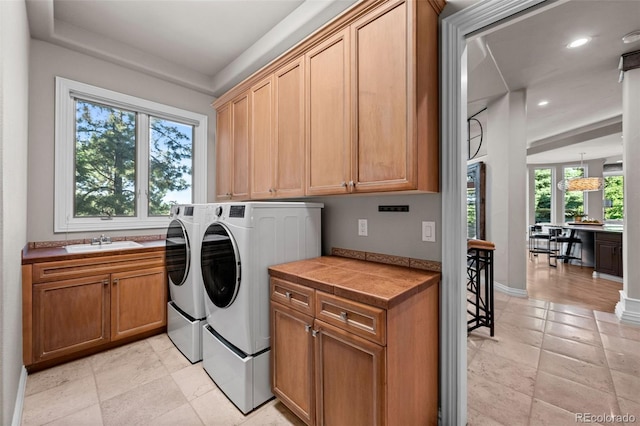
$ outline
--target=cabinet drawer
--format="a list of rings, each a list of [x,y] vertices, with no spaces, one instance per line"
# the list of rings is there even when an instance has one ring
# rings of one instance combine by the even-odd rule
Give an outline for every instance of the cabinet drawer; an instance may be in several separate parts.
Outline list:
[[[328,323],[382,345],[386,345],[386,311],[382,309],[352,301],[320,291],[316,291],[316,306],[315,317]]]
[[[35,283],[82,277],[99,274],[164,266],[164,252],[145,252],[101,257],[77,259],[37,263],[33,264],[33,282]]]
[[[271,300],[278,302],[286,306],[288,306],[300,312],[313,316],[315,309],[314,289],[306,287],[293,283],[276,278],[270,278],[271,296]]]

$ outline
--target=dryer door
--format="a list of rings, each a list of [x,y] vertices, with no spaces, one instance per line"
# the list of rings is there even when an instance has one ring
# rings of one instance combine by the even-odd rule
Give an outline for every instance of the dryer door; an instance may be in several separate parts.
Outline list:
[[[206,293],[213,304],[218,307],[225,308],[232,304],[237,295],[241,279],[240,259],[236,244],[229,230],[223,224],[215,223],[208,227],[203,237],[201,252],[201,264],[203,280]]]
[[[183,285],[187,278],[190,266],[190,245],[187,232],[182,222],[175,219],[171,221],[167,230],[166,241],[166,264],[169,281],[174,285],[179,286]]]

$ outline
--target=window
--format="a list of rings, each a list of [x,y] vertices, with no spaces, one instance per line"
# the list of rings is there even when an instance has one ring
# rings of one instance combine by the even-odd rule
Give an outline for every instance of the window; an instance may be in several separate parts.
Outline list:
[[[604,176],[604,220],[614,222],[623,220],[624,216],[624,179],[622,175],[614,174],[616,175],[608,175]]]
[[[535,223],[551,223],[551,199],[552,193],[551,189],[552,179],[552,171],[549,167],[542,169],[535,169]]]
[[[202,115],[58,77],[56,77],[55,206],[55,232],[126,229],[159,228],[167,225],[170,206],[175,203],[206,202],[206,139],[207,117]]]
[[[584,210],[584,192],[580,191],[566,191],[564,194],[564,214],[566,219],[572,219],[577,216],[582,216],[586,213]],[[564,179],[571,179],[585,176],[585,170],[581,167],[564,167]]]

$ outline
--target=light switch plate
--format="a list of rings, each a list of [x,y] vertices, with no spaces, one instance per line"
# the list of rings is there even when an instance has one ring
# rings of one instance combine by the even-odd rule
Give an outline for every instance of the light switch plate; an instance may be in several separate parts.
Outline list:
[[[423,221],[422,224],[422,241],[431,242],[436,242],[435,227],[435,222],[431,221]]]
[[[358,235],[361,236],[368,236],[368,226],[367,219],[359,219],[358,222]]]

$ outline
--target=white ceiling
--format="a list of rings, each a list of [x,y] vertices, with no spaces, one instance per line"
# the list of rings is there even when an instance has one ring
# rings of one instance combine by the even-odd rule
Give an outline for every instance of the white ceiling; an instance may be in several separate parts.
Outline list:
[[[612,163],[622,157],[621,131],[622,97],[622,85],[618,83],[620,54],[640,49],[640,42],[624,44],[621,39],[627,33],[640,29],[640,0],[572,0],[557,3],[525,18],[489,31],[469,41],[469,108],[470,114],[483,108],[491,100],[509,91],[527,89],[527,131],[528,163],[533,164],[579,161],[581,152],[585,152],[585,160],[600,158]],[[591,42],[581,48],[567,49],[566,45],[573,40],[585,36],[591,37]],[[543,108],[537,105],[540,100],[548,100],[549,104]]]
[[[354,4],[357,0],[26,0],[31,36],[125,66],[217,97],[233,86],[283,53],[320,27]]]

